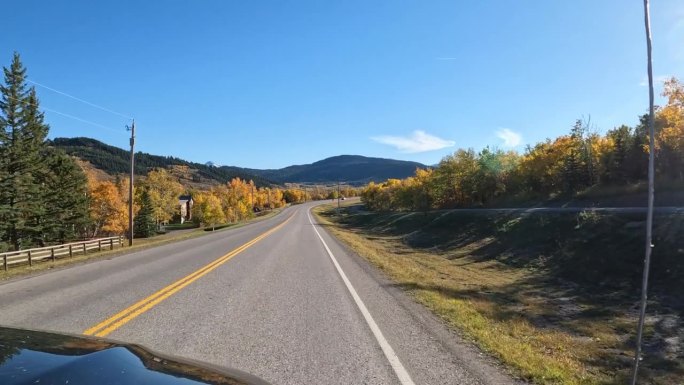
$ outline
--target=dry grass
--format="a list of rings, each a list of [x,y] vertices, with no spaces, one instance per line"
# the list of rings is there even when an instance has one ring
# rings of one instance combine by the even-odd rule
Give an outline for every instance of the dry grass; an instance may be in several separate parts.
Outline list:
[[[563,285],[549,281],[536,269],[512,266],[496,260],[472,256],[473,251],[481,249],[493,241],[487,237],[457,248],[417,247],[408,245],[405,237],[383,231],[374,231],[369,227],[342,225],[331,209],[323,206],[314,210],[318,218],[338,238],[359,254],[381,269],[398,285],[485,351],[498,358],[523,378],[539,384],[611,384],[624,383],[629,371],[631,351],[626,341],[635,325],[634,313],[618,312],[613,308],[570,293]],[[677,368],[671,372],[647,373],[651,377],[649,383],[680,384],[684,378]],[[391,223],[390,219],[382,222],[384,227]],[[653,334],[652,326],[648,333]]]
[[[80,159],[80,158],[74,156],[70,157],[75,161],[86,174],[86,175],[90,175],[94,177],[96,181],[102,182],[104,181],[115,182],[115,176],[111,175],[104,171],[93,166],[89,161]]]

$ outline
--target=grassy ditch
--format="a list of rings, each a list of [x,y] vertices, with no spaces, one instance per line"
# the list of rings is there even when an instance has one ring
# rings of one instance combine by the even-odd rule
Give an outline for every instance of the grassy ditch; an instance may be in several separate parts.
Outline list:
[[[164,226],[164,230],[168,232],[170,231],[183,230],[199,228],[200,227],[198,223],[192,222],[186,222],[182,224],[178,223],[170,224]]]
[[[513,214],[439,212],[419,213],[369,213],[360,204],[344,207],[339,217],[329,205],[315,209],[320,221],[338,238],[385,272],[394,282],[484,350],[497,357],[524,378],[540,384],[625,384],[630,372],[644,244],[644,215],[634,214],[559,213]],[[651,280],[653,286],[646,329],[641,383],[664,384],[684,384],[684,327],[682,321],[684,306],[681,294],[684,289],[684,218],[680,215],[657,215]]]
[[[105,258],[109,258],[129,253],[136,251],[211,234],[213,232],[211,228],[199,228],[195,226],[195,228],[181,229],[186,231],[175,233],[171,231],[164,234],[149,238],[136,238],[132,247],[125,246],[111,250],[93,251],[85,255],[80,254],[70,258],[66,257],[60,258],[53,262],[49,259],[45,259],[41,261],[35,261],[32,266],[27,265],[13,266],[7,271],[2,270],[0,265],[0,281],[6,280],[16,277],[35,274],[57,268],[62,268],[74,264]],[[214,230],[216,231],[239,228],[245,225],[270,218],[280,213],[283,209],[281,208],[272,211],[265,215],[260,216],[240,222],[218,226]],[[125,240],[125,245],[127,245],[128,240]]]

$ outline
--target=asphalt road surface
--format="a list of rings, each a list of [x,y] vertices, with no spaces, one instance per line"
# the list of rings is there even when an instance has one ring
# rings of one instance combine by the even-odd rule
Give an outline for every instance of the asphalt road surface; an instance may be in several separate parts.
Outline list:
[[[515,382],[490,360],[449,330],[429,312],[412,301],[363,260],[349,252],[327,233],[309,214],[310,203],[288,208],[275,217],[239,228],[63,269],[0,284],[0,325],[94,335],[143,345],[160,352],[242,370],[276,384],[508,384]]]

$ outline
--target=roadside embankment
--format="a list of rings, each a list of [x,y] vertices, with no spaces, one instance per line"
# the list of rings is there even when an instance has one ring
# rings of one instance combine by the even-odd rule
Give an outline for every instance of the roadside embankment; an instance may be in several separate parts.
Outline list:
[[[357,204],[343,207],[339,216],[331,206],[314,209],[319,219],[336,236],[358,254],[377,266],[418,301],[440,316],[450,325],[525,378],[539,384],[623,384],[630,375],[644,247],[644,215],[640,213],[555,212],[481,212],[372,213]],[[682,320],[684,305],[681,295],[684,287],[684,216],[680,213],[658,214],[655,219],[652,282],[644,344],[643,383],[666,384],[684,384],[684,328]]]

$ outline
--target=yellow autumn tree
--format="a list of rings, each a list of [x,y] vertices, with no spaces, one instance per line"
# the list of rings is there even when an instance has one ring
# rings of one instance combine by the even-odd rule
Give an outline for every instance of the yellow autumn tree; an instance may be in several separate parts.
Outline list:
[[[276,188],[271,191],[271,207],[273,208],[277,208],[282,207],[286,204],[285,203],[282,190],[278,188]]]
[[[410,203],[409,208],[413,210],[418,210],[425,211],[430,209],[435,199],[432,192],[432,185],[433,169],[423,169],[417,168],[414,177],[408,178],[404,184],[404,188],[407,190],[410,198]]]
[[[195,191],[192,196],[193,200],[192,215],[194,221],[201,224],[204,223],[203,217],[202,206],[203,202],[205,201],[208,194],[207,192],[199,191]]]
[[[611,171],[611,162],[616,148],[615,139],[607,135],[605,136],[600,136],[591,142],[591,151],[595,166],[595,172],[598,176],[598,182],[604,182],[609,179],[609,175]]]
[[[545,194],[559,191],[562,187],[564,179],[563,177],[564,160],[568,155],[573,147],[573,139],[567,135],[563,135],[553,140],[547,139],[546,141],[538,143],[533,147],[529,147],[523,156],[522,155],[515,171],[522,187],[531,192]]]
[[[153,208],[153,214],[157,225],[164,223],[168,223],[179,210],[178,205],[178,196],[183,193],[184,189],[182,185],[165,169],[157,169],[149,172],[143,183],[147,188]]]
[[[202,201],[200,206],[201,214],[202,219],[205,225],[212,227],[212,232],[216,225],[226,222],[226,218],[222,207],[219,198],[212,194],[207,194]]]
[[[661,126],[656,138],[656,155],[660,164],[660,169],[662,173],[675,177],[681,180],[684,179],[684,87],[677,79],[673,77],[664,83],[664,89],[662,95],[668,98],[668,102],[664,107],[660,108],[657,114],[657,120]]]
[[[253,216],[252,208],[258,194],[252,181],[248,182],[235,177],[231,181],[224,185],[215,186],[211,191],[212,194],[219,198],[226,219],[231,222],[247,219]],[[254,194],[254,200],[252,197]]]
[[[284,199],[286,203],[290,203],[294,204],[304,202],[304,190],[297,188],[289,188],[283,191],[283,199]]]

